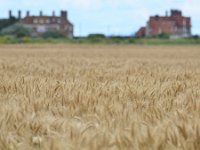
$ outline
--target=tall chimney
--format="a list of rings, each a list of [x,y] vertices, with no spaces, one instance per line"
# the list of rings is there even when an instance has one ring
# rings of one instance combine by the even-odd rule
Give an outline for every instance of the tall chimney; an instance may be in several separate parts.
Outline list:
[[[40,16],[43,16],[43,14],[41,10],[40,12]]]
[[[12,17],[12,12],[13,11],[9,10],[9,19],[13,18]]]
[[[29,17],[30,16],[30,12],[28,11],[27,10],[26,16]]]
[[[174,17],[181,16],[182,16],[182,12],[178,10],[171,10],[171,16],[176,16]]]
[[[52,14],[53,17],[55,17],[55,11],[53,11]]]
[[[18,19],[21,20],[21,11],[19,9],[18,14]]]
[[[61,18],[67,18],[67,11],[61,11]]]

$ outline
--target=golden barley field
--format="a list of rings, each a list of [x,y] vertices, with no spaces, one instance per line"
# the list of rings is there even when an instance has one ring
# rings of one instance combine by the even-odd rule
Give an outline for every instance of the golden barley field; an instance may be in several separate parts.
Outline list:
[[[39,45],[0,45],[0,150],[196,150],[200,149],[200,46],[155,46],[107,45]]]

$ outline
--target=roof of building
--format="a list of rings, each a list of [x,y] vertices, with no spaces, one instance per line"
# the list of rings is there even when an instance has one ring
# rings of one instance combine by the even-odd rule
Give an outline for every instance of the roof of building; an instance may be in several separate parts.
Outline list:
[[[145,27],[141,27],[136,33],[136,37],[140,37],[145,36],[146,28]]]

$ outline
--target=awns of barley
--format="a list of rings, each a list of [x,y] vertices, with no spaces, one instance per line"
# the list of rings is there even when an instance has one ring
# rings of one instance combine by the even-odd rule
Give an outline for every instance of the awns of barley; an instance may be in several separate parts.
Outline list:
[[[199,113],[200,109],[200,55],[199,46],[154,46],[96,45],[10,45],[6,46],[0,46],[0,149],[5,150],[39,150],[108,150],[177,150],[181,149],[190,150],[198,150],[200,146],[200,117]]]

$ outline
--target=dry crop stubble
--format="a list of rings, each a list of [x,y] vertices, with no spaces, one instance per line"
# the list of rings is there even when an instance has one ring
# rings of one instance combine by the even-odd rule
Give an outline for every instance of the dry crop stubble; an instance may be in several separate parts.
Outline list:
[[[85,150],[104,149],[118,150],[133,149],[137,150],[156,149],[199,149],[200,145],[200,65],[200,46],[136,46],[114,45],[22,45],[0,45],[0,52],[0,149],[4,150],[15,149],[25,150],[30,149],[74,150],[81,149]]]

